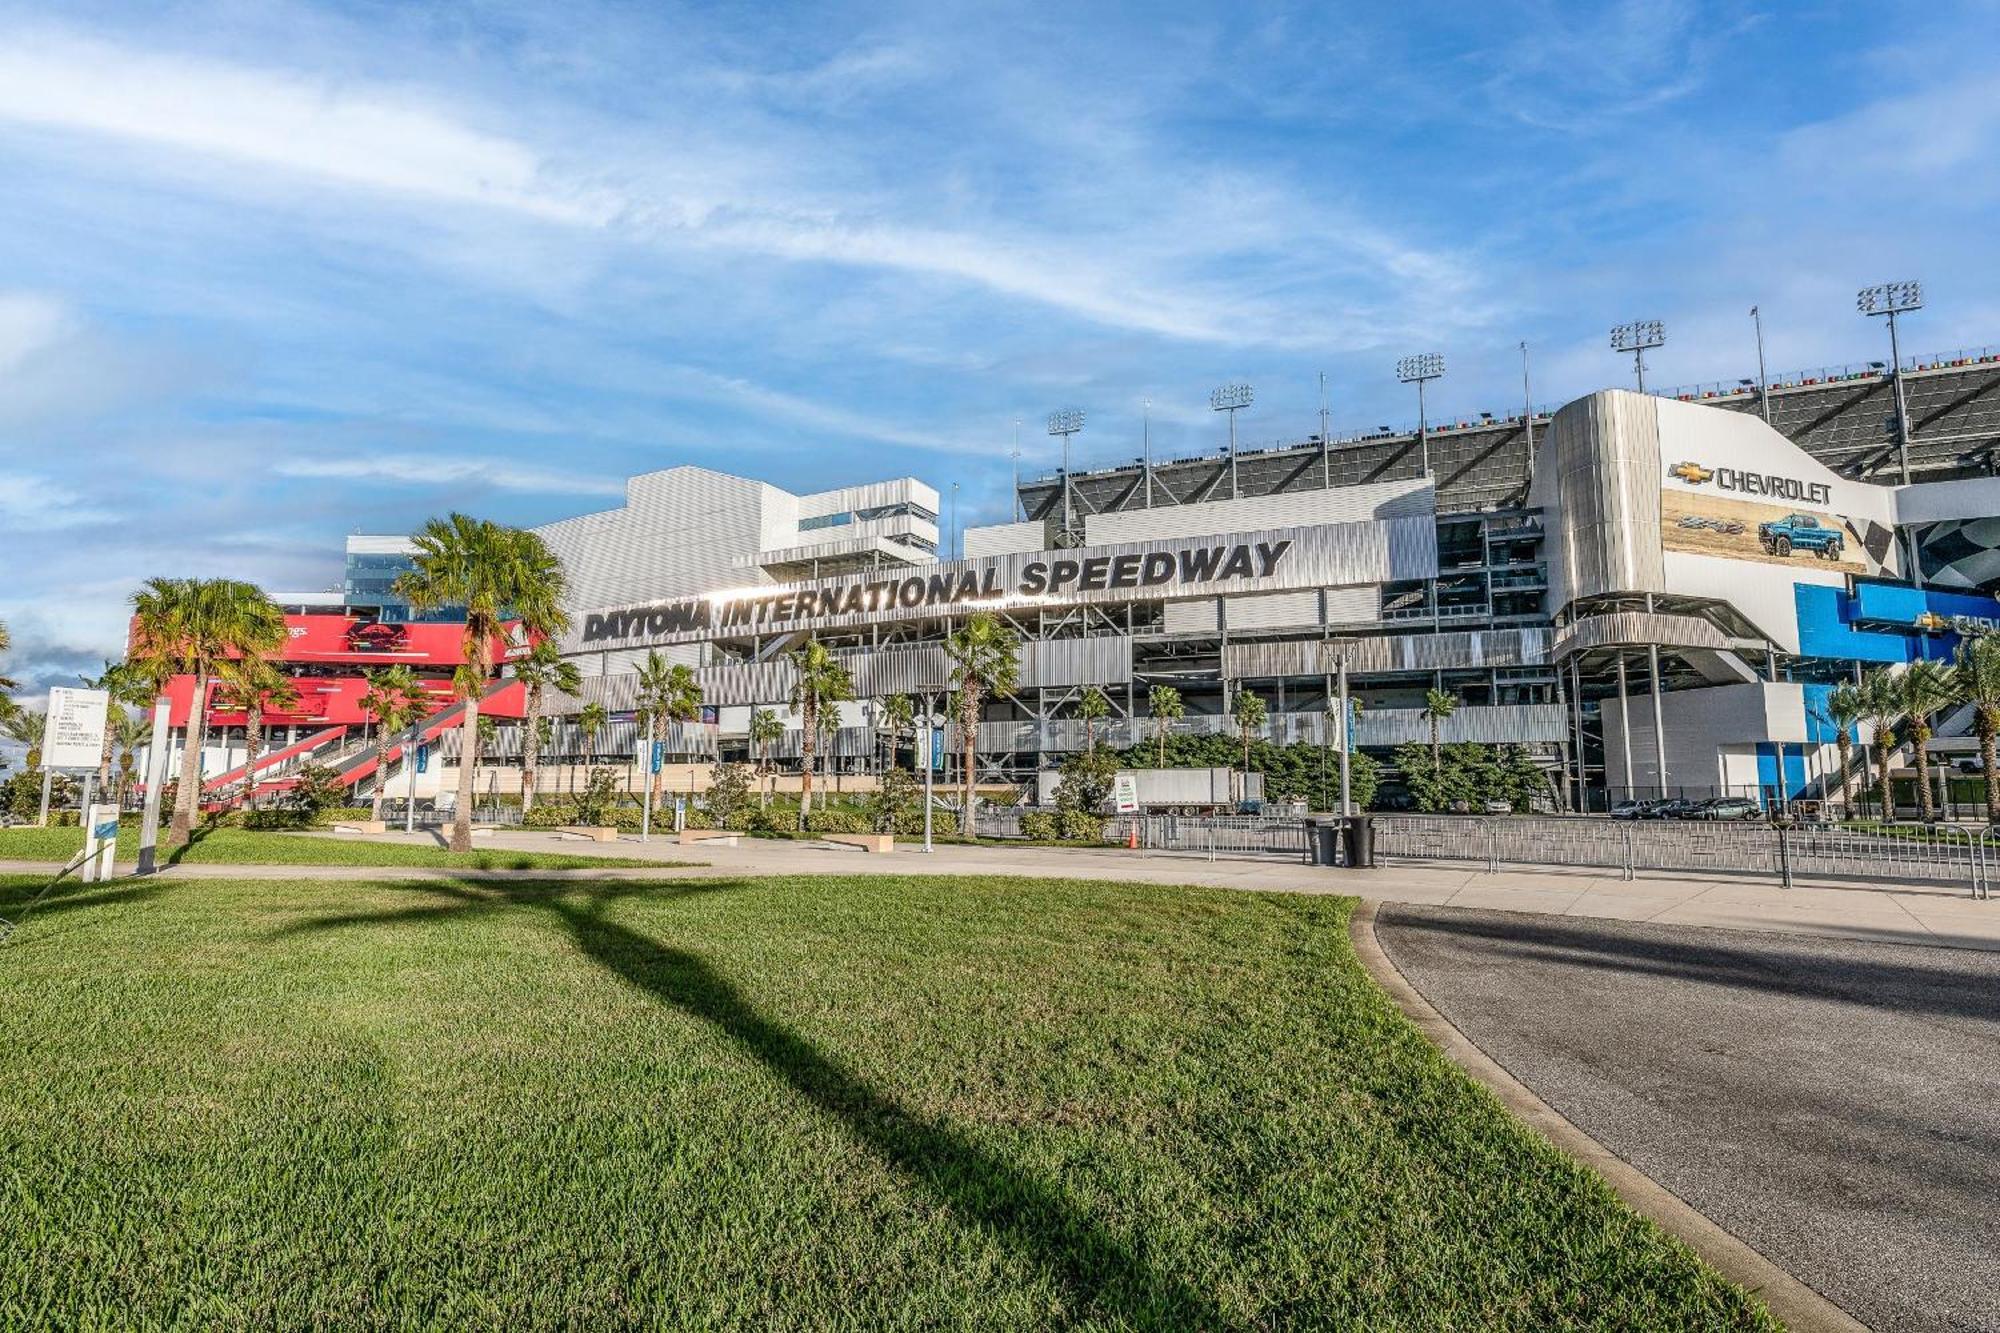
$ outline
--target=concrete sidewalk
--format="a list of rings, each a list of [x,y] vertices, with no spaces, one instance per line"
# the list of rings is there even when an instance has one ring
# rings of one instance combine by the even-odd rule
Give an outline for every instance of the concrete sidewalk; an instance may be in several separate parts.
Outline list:
[[[1070,849],[939,844],[931,855],[905,845],[884,856],[811,843],[743,838],[734,846],[714,841],[684,848],[663,839],[596,844],[538,831],[498,831],[475,840],[478,850],[562,852],[617,858],[702,861],[706,865],[624,869],[482,871],[396,867],[183,865],[164,872],[176,878],[223,878],[580,880],[767,875],[1018,875],[1200,885],[1243,890],[1346,894],[1389,902],[1836,937],[1854,940],[2000,950],[2000,901],[1979,902],[1948,886],[1881,886],[1801,880],[1789,891],[1770,880],[1642,873],[1632,882],[1594,870],[1509,868],[1493,875],[1463,863],[1402,862],[1368,871],[1345,871],[1271,859],[1146,854],[1117,848]],[[354,840],[438,847],[437,835],[391,833]],[[0,872],[47,870],[45,863],[3,862]]]

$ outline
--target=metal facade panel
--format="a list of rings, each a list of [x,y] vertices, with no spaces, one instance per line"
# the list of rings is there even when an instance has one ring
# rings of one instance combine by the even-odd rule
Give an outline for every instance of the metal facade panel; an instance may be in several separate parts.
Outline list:
[[[1163,627],[1169,634],[1214,633],[1220,629],[1220,614],[1217,598],[1168,602],[1163,609]]]
[[[1562,704],[1549,703],[1505,706],[1463,706],[1439,723],[1439,738],[1442,743],[1554,743],[1566,740],[1567,726]],[[1422,709],[1364,710],[1355,724],[1354,736],[1356,745],[1382,747],[1430,741],[1430,722]]]
[[[1417,478],[1318,490],[1085,515],[1083,522],[1088,542],[1093,545],[1209,536],[1255,528],[1338,524],[1396,517],[1431,516],[1434,512],[1433,493],[1428,483]]]
[[[1323,676],[1337,670],[1339,660],[1345,655],[1351,672],[1377,674],[1545,664],[1549,660],[1551,633],[1541,627],[1422,634],[1386,635],[1272,643],[1230,643],[1223,648],[1222,673],[1230,679],[1258,679],[1282,676]]]
[[[1099,636],[1095,637],[1030,642],[1023,645],[1021,677],[1024,688],[1064,688],[1077,686],[1122,684],[1132,679],[1132,640],[1124,636]]]
[[[1605,390],[1569,404],[1555,415],[1550,430],[1556,464],[1563,575],[1568,598],[1590,597],[1613,592],[1661,592],[1666,590],[1661,532],[1662,498],[1658,403],[1650,396],[1619,390]]]
[[[1027,553],[1042,549],[1047,541],[1046,525],[1039,522],[1022,522],[964,528],[961,538],[965,557],[970,558]]]
[[[1320,592],[1316,589],[1299,591],[1226,598],[1223,604],[1224,621],[1231,630],[1270,629],[1317,625],[1320,621]]]
[[[722,593],[587,612],[565,646],[570,651],[703,641],[717,636],[866,627],[873,624],[1015,606],[1108,605],[1436,577],[1436,525],[1426,516],[1236,533],[1213,539],[1184,539],[942,562],[920,572],[854,575],[734,594]],[[1164,560],[1160,582],[1136,572]],[[827,615],[818,608],[833,604],[864,608]]]
[[[1328,624],[1339,625],[1380,622],[1382,596],[1380,588],[1374,585],[1362,585],[1352,587],[1330,588],[1324,590],[1326,602],[1325,619]]]

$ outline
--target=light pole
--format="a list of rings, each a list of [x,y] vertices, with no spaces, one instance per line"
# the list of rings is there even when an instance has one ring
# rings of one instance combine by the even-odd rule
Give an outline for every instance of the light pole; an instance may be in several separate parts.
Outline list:
[[[1610,334],[1610,347],[1617,352],[1629,352],[1633,355],[1638,392],[1645,393],[1643,351],[1664,345],[1664,326],[1660,320],[1641,320],[1613,327]]]
[[[1072,521],[1070,482],[1070,453],[1071,437],[1082,429],[1085,414],[1080,408],[1066,408],[1050,413],[1047,419],[1048,435],[1061,437],[1062,443],[1061,485],[1062,489],[1062,513],[1058,544],[1065,546],[1075,545]]]
[[[1010,452],[1013,469],[1013,485],[1014,497],[1012,509],[1025,521],[1026,515],[1020,499],[1019,470],[1019,462],[1021,455],[1019,438],[1020,420],[1016,417],[1013,422],[1013,440]]]
[[[947,559],[958,559],[958,525],[957,514],[960,484],[955,481],[951,484],[950,503],[950,512],[948,520],[947,541]]]
[[[1150,447],[1150,398],[1142,399],[1142,462],[1144,489],[1144,504],[1149,510],[1153,505]]]
[[[1523,419],[1527,456],[1527,475],[1529,486],[1533,484],[1535,460],[1532,399],[1530,382],[1529,346],[1523,339],[1519,344],[1521,355],[1524,402]]]
[[[1754,305],[1750,311],[1755,329],[1759,371],[1758,376],[1758,383],[1761,411],[1766,425],[1770,424],[1771,418],[1764,340],[1762,329],[1760,307]]]
[[[1901,483],[1908,485],[1911,479],[1908,451],[1909,441],[1909,426],[1902,375],[1896,318],[1897,314],[1922,308],[1924,301],[1921,281],[1902,281],[1886,283],[1862,289],[1857,295],[1857,310],[1865,316],[1883,316],[1887,319],[1892,350],[1891,375],[1895,404],[1895,418]]]
[[[1330,462],[1330,415],[1327,400],[1325,371],[1318,374],[1320,397],[1319,414],[1322,463],[1323,489],[1331,489]]]
[[[1445,370],[1442,354],[1428,353],[1401,358],[1396,364],[1396,376],[1401,383],[1416,383],[1419,400],[1419,425],[1418,436],[1423,473],[1427,478],[1431,473],[1427,434],[1427,407],[1425,385],[1430,380],[1442,377]]]
[[[1221,386],[1212,391],[1209,400],[1212,411],[1227,412],[1229,421],[1228,462],[1232,500],[1241,497],[1237,471],[1235,413],[1251,404],[1253,397],[1252,387],[1248,383],[1237,382]]]

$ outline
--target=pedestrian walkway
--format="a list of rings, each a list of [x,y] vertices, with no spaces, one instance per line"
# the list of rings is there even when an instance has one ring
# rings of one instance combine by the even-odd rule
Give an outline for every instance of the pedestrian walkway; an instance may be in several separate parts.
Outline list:
[[[582,880],[774,875],[1009,875],[1201,885],[1241,890],[1349,894],[1378,901],[1787,933],[1883,942],[2000,950],[2000,901],[1978,902],[1948,887],[1888,886],[1800,880],[1788,891],[1770,879],[1640,873],[1632,882],[1594,869],[1512,868],[1490,874],[1464,864],[1410,862],[1364,871],[1317,867],[1276,859],[1158,855],[1117,848],[1057,848],[939,844],[931,854],[901,843],[892,854],[878,855],[816,843],[746,838],[682,848],[664,839],[593,844],[538,831],[510,830],[479,836],[475,845],[485,851],[567,851],[611,858],[700,860],[703,866],[608,868],[564,871],[423,869],[405,867],[182,865],[163,873],[179,878]],[[366,836],[367,841],[437,846],[436,834]],[[46,870],[47,864],[4,862],[0,873]]]

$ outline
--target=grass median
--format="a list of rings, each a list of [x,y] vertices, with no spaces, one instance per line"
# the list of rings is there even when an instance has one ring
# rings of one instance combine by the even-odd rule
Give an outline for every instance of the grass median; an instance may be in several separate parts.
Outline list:
[[[230,828],[201,831],[187,848],[162,855],[162,863],[253,865],[337,865],[354,867],[543,870],[686,865],[700,862],[613,858],[555,852],[482,849],[459,853],[435,846],[381,842],[354,837],[322,836]],[[81,829],[71,828],[25,828],[0,830],[0,859],[63,863],[80,853],[84,842]],[[126,826],[120,830],[116,855],[121,862],[136,859],[139,849],[138,829]]]
[[[45,902],[0,957],[0,1326],[881,1327],[1770,1328],[1752,1302],[1516,1121],[1418,1035],[1353,960],[1344,900],[1088,882],[979,878],[726,878],[646,884],[174,882],[85,886]]]

